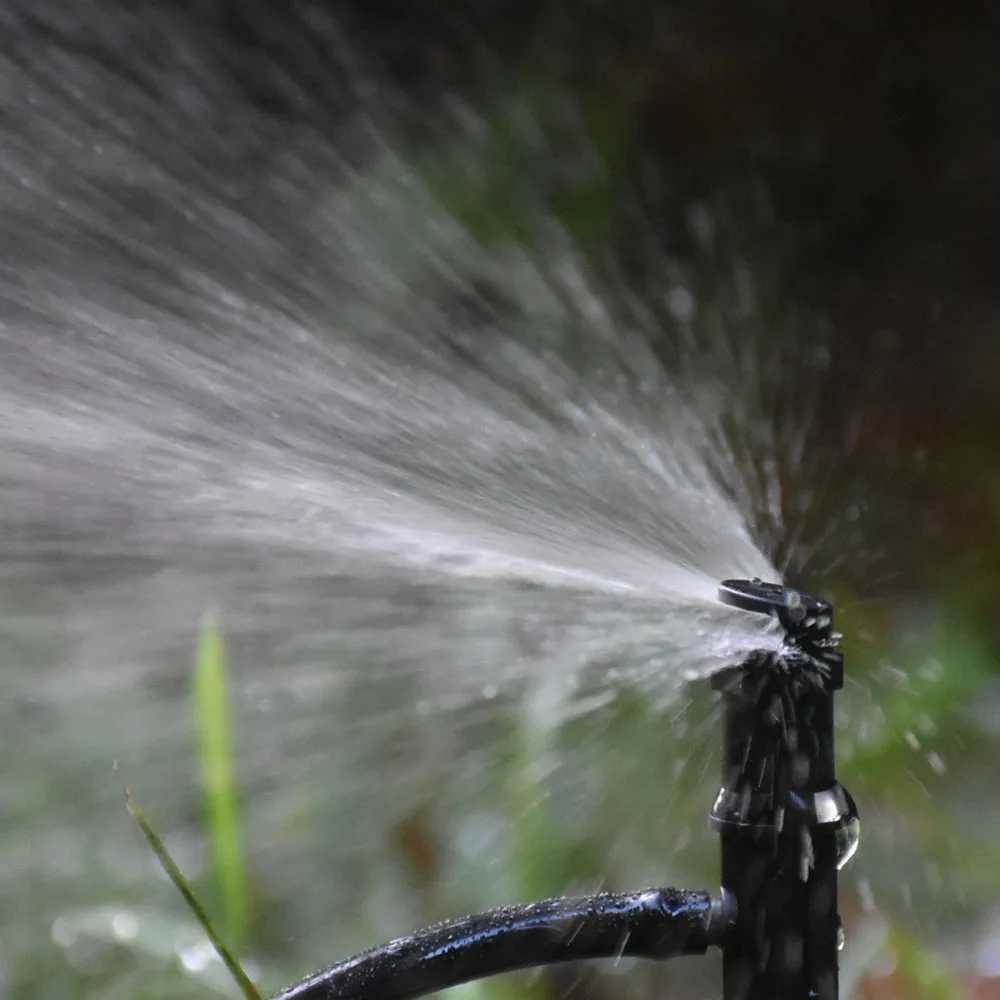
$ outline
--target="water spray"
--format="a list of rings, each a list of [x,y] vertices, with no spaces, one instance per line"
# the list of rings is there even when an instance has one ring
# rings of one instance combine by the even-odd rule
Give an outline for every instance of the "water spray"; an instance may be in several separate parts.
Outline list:
[[[363,953],[306,978],[275,995],[274,1000],[405,1000],[495,974],[571,961],[633,957],[655,960],[704,953],[713,945],[723,951],[723,1000],[836,1000],[838,993],[838,953],[844,942],[838,907],[838,872],[856,851],[859,837],[858,813],[851,797],[836,780],[832,696],[843,686],[843,662],[830,604],[799,590],[756,580],[725,580],[718,588],[719,601],[750,613],[773,616],[785,632],[780,648],[757,651],[712,679],[724,706],[722,781],[710,818],[721,838],[721,894],[664,888],[548,900],[503,908],[437,925]]]

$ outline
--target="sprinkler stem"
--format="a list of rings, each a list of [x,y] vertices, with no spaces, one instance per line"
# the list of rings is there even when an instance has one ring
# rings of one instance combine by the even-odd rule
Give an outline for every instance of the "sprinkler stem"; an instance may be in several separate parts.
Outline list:
[[[857,845],[857,813],[850,796],[835,779],[833,696],[843,683],[842,657],[836,647],[829,605],[794,590],[752,581],[727,581],[719,588],[722,601],[756,612],[773,614],[788,630],[782,652],[756,652],[742,664],[715,677],[712,685],[721,692],[724,709],[723,783],[710,816],[721,837],[722,887],[736,913],[723,943],[723,1000],[836,1000],[838,993],[838,953],[844,940],[838,909],[838,871]],[[801,606],[809,610],[798,618]]]

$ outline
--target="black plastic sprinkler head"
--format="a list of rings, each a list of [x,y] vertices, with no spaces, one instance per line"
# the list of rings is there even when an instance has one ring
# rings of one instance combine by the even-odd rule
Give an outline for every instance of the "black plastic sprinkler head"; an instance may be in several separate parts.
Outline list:
[[[784,630],[782,644],[751,653],[743,663],[716,676],[712,684],[721,691],[725,709],[722,785],[711,814],[721,838],[723,896],[668,888],[546,900],[499,909],[436,925],[322,970],[281,991],[272,1000],[405,1000],[501,972],[568,961],[628,956],[660,960],[722,947],[724,1000],[836,1000],[841,929],[837,905],[837,872],[858,846],[858,822],[852,799],[835,780],[833,694],[843,684],[843,667],[830,604],[797,589],[758,581],[725,580],[719,587],[719,600],[746,611],[774,617]]]
[[[775,618],[785,631],[780,649],[755,651],[740,665],[719,674],[712,682],[722,693],[725,710],[722,785],[711,814],[722,840],[722,885],[736,914],[724,945],[724,1000],[769,1000],[776,997],[836,1000],[838,988],[838,951],[843,941],[837,902],[837,872],[857,848],[859,829],[856,806],[835,777],[833,693],[843,686],[843,661],[829,603],[800,590],[757,580],[724,580],[717,593],[722,603]]]
[[[830,603],[799,589],[755,580],[725,580],[718,586],[718,598],[722,603],[750,612],[769,616],[777,620],[784,630],[784,641],[778,655],[758,657],[755,662],[779,669],[800,681],[816,683],[832,691],[843,687],[843,659],[839,649],[840,635],[833,630],[833,611]]]
[[[832,627],[832,609],[829,603],[798,589],[777,584],[766,583],[757,578],[749,581],[732,579],[723,581],[718,587],[718,597],[723,603],[751,612],[772,615],[777,618],[787,630],[805,635],[828,636]]]

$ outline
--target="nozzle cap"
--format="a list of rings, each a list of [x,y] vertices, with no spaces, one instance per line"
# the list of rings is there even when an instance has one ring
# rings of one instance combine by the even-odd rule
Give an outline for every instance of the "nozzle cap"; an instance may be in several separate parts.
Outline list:
[[[758,578],[750,580],[729,579],[721,582],[718,588],[718,599],[723,603],[749,612],[769,615],[777,618],[789,632],[797,632],[806,625],[814,626],[820,622],[827,626],[832,625],[832,609],[829,603],[802,590],[778,584],[764,582]]]

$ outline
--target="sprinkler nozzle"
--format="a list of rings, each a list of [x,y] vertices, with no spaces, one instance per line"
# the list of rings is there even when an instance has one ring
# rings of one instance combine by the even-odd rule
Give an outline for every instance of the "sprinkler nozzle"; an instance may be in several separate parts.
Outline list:
[[[719,584],[717,595],[720,602],[745,611],[775,617],[786,633],[780,654],[769,658],[769,664],[787,669],[791,667],[805,668],[808,675],[823,679],[824,686],[832,690],[842,686],[842,657],[839,651],[840,635],[833,630],[833,611],[830,603],[797,588],[771,583],[755,578],[751,580],[728,579]]]
[[[723,603],[750,612],[770,615],[777,618],[788,633],[807,635],[815,639],[826,638],[831,634],[833,617],[830,603],[796,588],[764,582],[757,578],[750,581],[733,579],[722,581],[718,588],[718,598]]]

